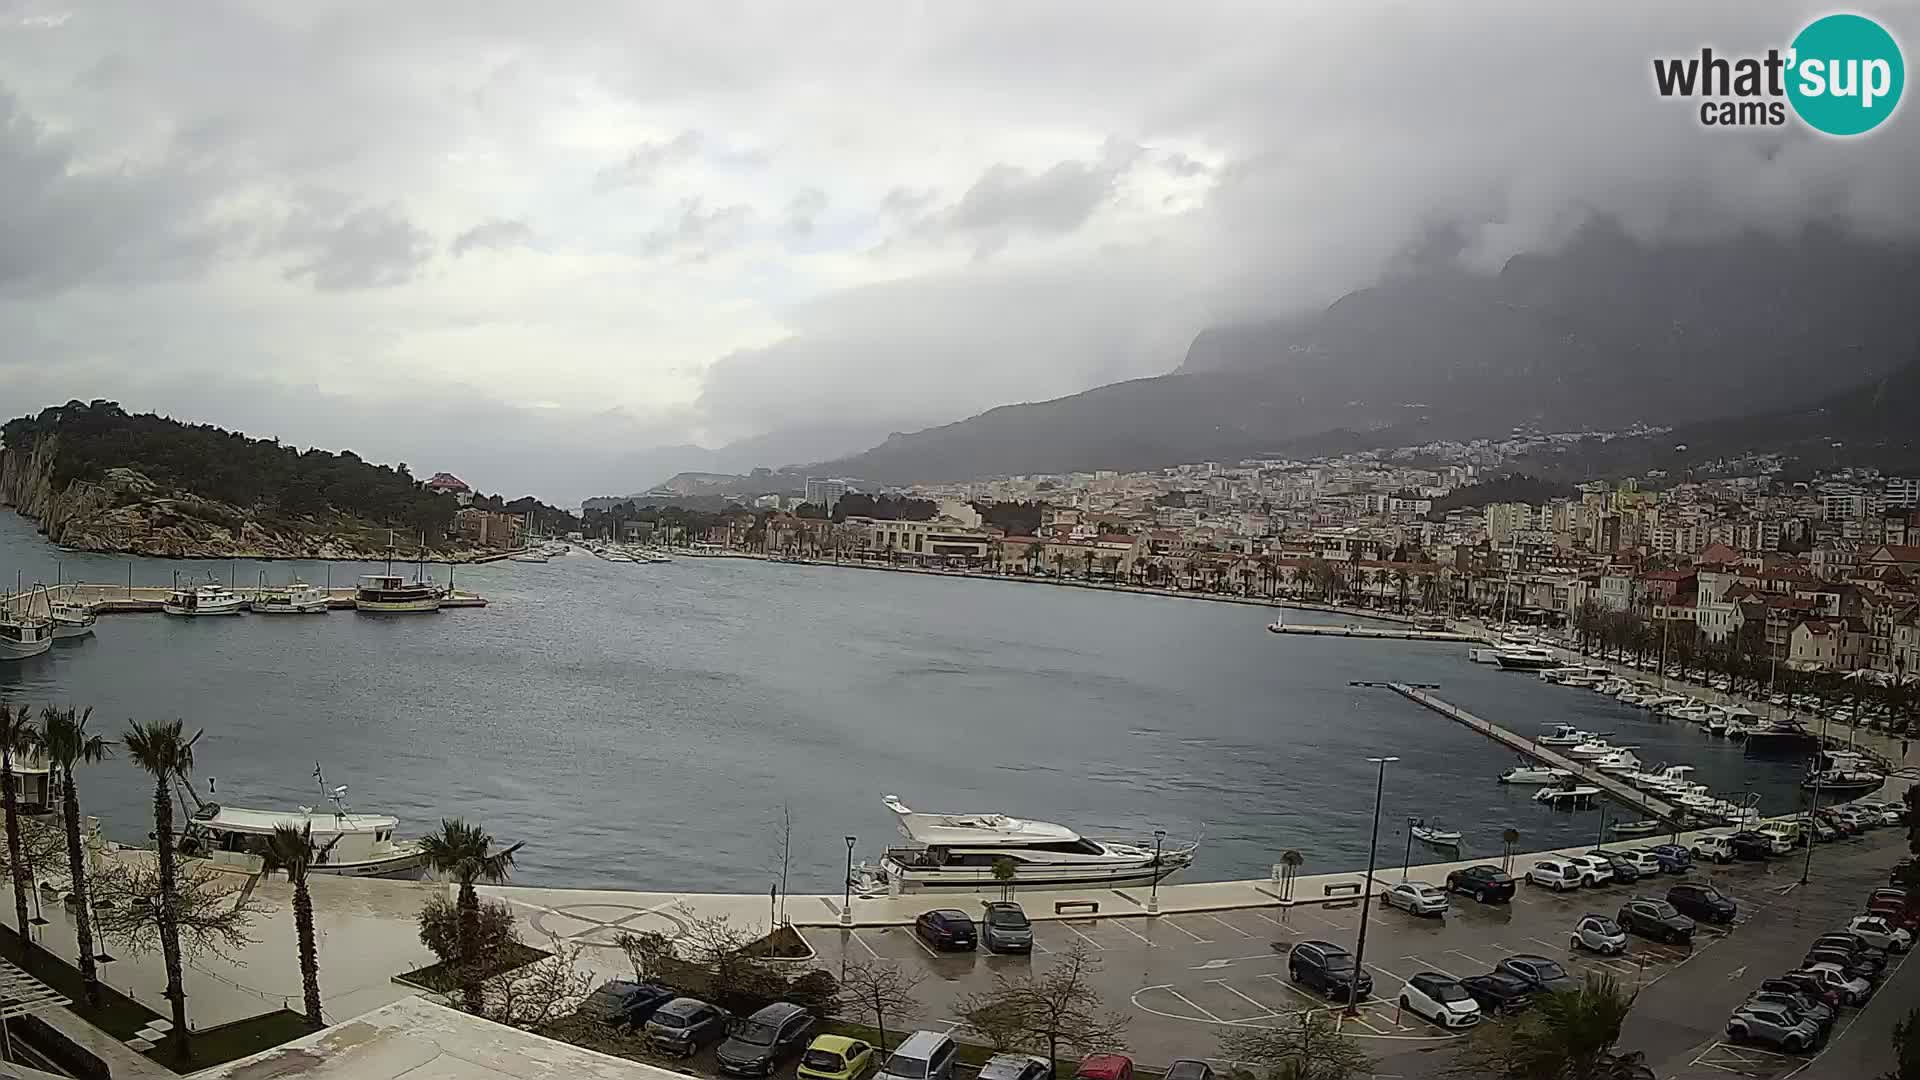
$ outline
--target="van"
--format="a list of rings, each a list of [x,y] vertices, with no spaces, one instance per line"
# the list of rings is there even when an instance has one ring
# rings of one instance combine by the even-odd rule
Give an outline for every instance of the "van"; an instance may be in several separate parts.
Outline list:
[[[900,1044],[887,1059],[874,1080],[951,1080],[956,1054],[956,1045],[947,1035],[924,1030],[915,1032]]]

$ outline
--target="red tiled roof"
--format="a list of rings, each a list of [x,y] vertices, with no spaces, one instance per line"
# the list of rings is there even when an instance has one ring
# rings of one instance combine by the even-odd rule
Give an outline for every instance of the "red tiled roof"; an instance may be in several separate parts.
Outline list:
[[[451,474],[444,472],[437,472],[425,483],[426,487],[450,491],[467,491],[472,489],[467,484]]]

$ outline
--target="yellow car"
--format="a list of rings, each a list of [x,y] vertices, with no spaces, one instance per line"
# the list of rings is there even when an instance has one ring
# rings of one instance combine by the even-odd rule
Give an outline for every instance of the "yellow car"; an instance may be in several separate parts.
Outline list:
[[[865,1073],[873,1059],[873,1048],[865,1042],[839,1035],[821,1035],[812,1040],[802,1057],[796,1072],[798,1077],[808,1080],[856,1080]]]

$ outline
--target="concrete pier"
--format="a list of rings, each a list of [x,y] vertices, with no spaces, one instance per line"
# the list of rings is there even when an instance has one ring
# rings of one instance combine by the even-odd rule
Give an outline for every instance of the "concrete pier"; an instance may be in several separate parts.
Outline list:
[[[169,586],[133,586],[121,584],[68,583],[45,587],[46,597],[54,601],[88,605],[97,614],[142,613],[160,612],[164,603],[174,590]],[[18,610],[31,610],[42,602],[42,590],[36,589],[0,597],[0,604]],[[327,606],[331,609],[354,609],[355,586],[341,586],[322,590],[328,594]],[[455,590],[442,601],[442,608],[485,607],[488,600],[477,594]],[[263,590],[256,586],[239,586],[229,590],[251,602]]]
[[[1446,631],[1432,631],[1397,628],[1377,628],[1348,625],[1279,624],[1268,624],[1268,632],[1282,634],[1433,641],[1446,642],[1476,642],[1481,639],[1472,635]]]
[[[1688,813],[1629,785],[1578,760],[1503,728],[1438,698],[1428,691],[1400,683],[1387,683],[1388,687],[1406,698],[1454,720],[1524,755],[1549,766],[1568,771],[1585,783],[1597,787],[1621,803],[1673,824],[1683,821]]]

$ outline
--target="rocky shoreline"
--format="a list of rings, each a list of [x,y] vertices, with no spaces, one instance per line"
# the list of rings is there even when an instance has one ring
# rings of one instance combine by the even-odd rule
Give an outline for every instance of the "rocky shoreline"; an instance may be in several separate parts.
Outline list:
[[[52,476],[57,440],[44,440],[29,454],[9,450],[0,456],[0,502],[31,521],[50,542],[66,551],[177,559],[348,561],[382,561],[393,555],[411,562],[420,559],[418,548],[390,549],[380,541],[385,530],[362,521],[268,520],[253,511],[183,493],[166,492],[138,470],[111,468],[98,482],[75,480],[57,488]],[[501,551],[449,546],[428,551],[426,561],[436,563],[468,563],[501,557]]]

